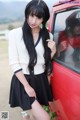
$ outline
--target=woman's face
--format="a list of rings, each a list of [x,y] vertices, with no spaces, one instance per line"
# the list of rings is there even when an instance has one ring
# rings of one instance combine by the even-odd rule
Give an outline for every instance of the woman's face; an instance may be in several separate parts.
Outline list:
[[[40,26],[43,21],[43,18],[39,18],[33,15],[34,16],[30,15],[29,15],[28,19],[28,23],[31,28],[33,29],[34,28],[38,28],[36,27]]]
[[[75,26],[73,30],[74,34],[76,35],[80,35],[80,24],[79,26]]]

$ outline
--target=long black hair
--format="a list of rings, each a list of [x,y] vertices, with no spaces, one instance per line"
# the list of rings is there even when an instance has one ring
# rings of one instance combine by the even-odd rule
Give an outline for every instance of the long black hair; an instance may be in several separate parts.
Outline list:
[[[80,26],[80,20],[76,17],[80,11],[76,11],[74,12],[67,17],[66,22],[66,32],[68,35],[70,32],[73,37],[75,36],[74,32],[74,28],[77,26]]]
[[[28,65],[30,73],[31,73],[31,69],[32,71],[34,67],[37,62],[37,56],[36,51],[34,45],[32,33],[31,29],[27,22],[29,15],[33,15],[32,16],[34,15],[38,17],[39,18],[43,18],[42,26],[41,31],[41,35],[42,39],[45,52],[44,51],[45,66],[45,71],[48,75],[49,74],[52,72],[51,55],[51,52],[49,48],[48,49],[46,40],[50,38],[49,35],[49,33],[47,29],[46,28],[46,23],[48,20],[50,16],[49,10],[46,4],[43,0],[32,0],[32,1],[28,3],[25,9],[25,19],[22,30],[23,30],[23,36],[24,42],[28,51],[30,59],[29,61],[29,65]]]

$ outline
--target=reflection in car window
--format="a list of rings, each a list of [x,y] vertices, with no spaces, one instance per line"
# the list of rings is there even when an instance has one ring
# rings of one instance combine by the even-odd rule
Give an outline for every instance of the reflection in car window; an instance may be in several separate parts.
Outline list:
[[[54,32],[54,39],[57,45],[57,57],[56,55],[57,60],[61,61],[64,65],[78,72],[80,72],[80,11],[78,8],[77,10],[73,10],[60,13],[57,14],[55,23]]]

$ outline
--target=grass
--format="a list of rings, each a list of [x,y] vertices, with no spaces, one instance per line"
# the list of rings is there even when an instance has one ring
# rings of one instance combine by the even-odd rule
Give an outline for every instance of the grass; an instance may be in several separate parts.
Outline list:
[[[52,120],[56,119],[57,116],[55,112],[51,112],[49,106],[47,106],[43,105],[44,111],[45,109],[46,113],[47,111],[50,117],[50,120]]]

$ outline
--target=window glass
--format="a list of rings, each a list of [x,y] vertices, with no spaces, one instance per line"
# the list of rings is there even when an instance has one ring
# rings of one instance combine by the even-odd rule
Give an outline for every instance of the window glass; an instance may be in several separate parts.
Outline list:
[[[55,24],[54,29],[54,41],[56,42],[57,46],[57,51],[56,60],[57,60],[62,64],[80,73],[80,9],[76,9],[68,11],[63,11],[59,13],[56,14]]]

